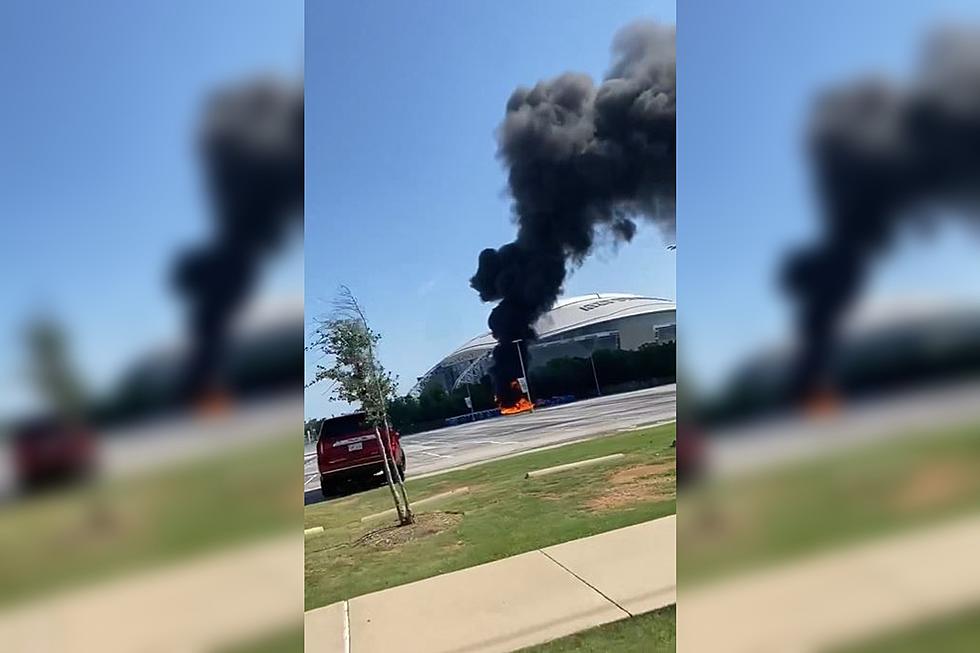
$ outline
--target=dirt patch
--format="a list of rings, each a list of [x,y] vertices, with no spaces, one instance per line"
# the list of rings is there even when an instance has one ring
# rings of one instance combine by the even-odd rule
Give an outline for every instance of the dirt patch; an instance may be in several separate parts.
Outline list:
[[[896,494],[895,501],[896,507],[904,511],[916,511],[938,507],[960,498],[973,489],[975,484],[975,477],[967,465],[953,461],[945,461],[932,464],[913,473]]]
[[[351,544],[356,547],[360,546],[373,548],[379,550],[393,550],[405,544],[439,534],[453,528],[461,522],[464,514],[457,512],[431,512],[417,514],[415,523],[404,526],[393,525],[373,530],[362,536]]]
[[[605,479],[603,492],[585,502],[585,507],[591,511],[598,512],[618,509],[638,504],[668,500],[676,496],[675,464],[671,461],[662,463],[639,465],[619,470],[611,474]]]
[[[636,482],[654,477],[659,477],[674,471],[675,465],[673,461],[660,463],[640,465],[626,468],[618,471],[609,476],[609,481],[615,485],[632,484]]]

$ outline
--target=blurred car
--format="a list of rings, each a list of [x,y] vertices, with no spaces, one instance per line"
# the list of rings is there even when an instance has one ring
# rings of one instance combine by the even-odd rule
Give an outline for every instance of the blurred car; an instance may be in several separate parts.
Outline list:
[[[705,448],[704,437],[700,429],[694,424],[687,420],[682,420],[677,423],[676,452],[676,471],[678,485],[686,485],[698,479],[703,471],[705,463]]]
[[[14,471],[19,488],[27,492],[44,488],[64,485],[85,480],[92,476],[96,468],[97,444],[95,435],[84,426],[52,418],[40,418],[27,421],[14,427],[11,439],[11,448]]]
[[[384,469],[382,449],[374,427],[368,423],[364,413],[360,412],[324,420],[321,424],[317,440],[316,452],[321,482],[321,491],[325,497],[334,495],[345,482],[354,481],[369,482]],[[400,434],[390,427],[387,434],[382,427],[378,432],[384,441],[389,463],[394,462],[403,479],[406,466],[405,454],[400,444]],[[390,448],[386,445],[390,440]]]

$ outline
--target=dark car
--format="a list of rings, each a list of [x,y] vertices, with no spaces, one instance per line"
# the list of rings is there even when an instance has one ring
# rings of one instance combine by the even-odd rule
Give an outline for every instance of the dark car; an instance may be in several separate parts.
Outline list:
[[[377,434],[381,435],[390,465],[393,460],[403,478],[406,464],[398,432],[393,429],[377,429],[368,423],[364,413],[356,413],[324,420],[321,424],[317,441],[316,452],[323,496],[335,495],[344,483],[352,481],[365,483],[374,480],[384,469],[382,446]]]

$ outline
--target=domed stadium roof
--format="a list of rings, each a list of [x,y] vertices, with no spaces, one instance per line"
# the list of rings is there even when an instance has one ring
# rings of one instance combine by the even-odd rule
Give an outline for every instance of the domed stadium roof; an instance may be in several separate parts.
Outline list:
[[[594,293],[561,299],[533,325],[540,341],[553,338],[567,332],[622,318],[677,310],[675,302],[665,299],[625,293]],[[488,353],[497,344],[491,332],[487,331],[471,339],[445,357],[420,378],[417,390],[434,371],[442,367],[463,361],[474,360]]]

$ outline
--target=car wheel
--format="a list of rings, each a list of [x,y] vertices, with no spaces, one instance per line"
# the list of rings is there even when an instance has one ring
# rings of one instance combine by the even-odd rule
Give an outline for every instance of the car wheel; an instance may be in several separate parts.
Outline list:
[[[324,476],[321,476],[321,493],[324,499],[329,499],[337,494],[338,487],[336,482]]]

